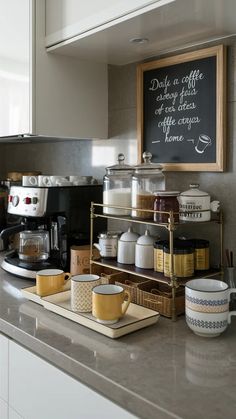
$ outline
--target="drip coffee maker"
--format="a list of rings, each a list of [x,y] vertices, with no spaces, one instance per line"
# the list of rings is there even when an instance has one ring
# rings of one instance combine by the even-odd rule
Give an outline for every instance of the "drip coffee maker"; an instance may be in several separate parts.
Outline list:
[[[26,278],[35,279],[37,271],[42,269],[59,268],[68,271],[70,264],[70,247],[73,245],[82,245],[90,243],[90,209],[91,201],[102,203],[102,185],[94,184],[96,185],[86,185],[59,187],[33,187],[11,186],[8,198],[8,225],[1,233],[1,237],[5,240],[11,236],[19,233],[19,242],[15,249],[8,253],[2,264],[3,269],[17,276]],[[100,218],[97,223],[94,232],[94,239],[100,231],[106,229],[106,220]]]

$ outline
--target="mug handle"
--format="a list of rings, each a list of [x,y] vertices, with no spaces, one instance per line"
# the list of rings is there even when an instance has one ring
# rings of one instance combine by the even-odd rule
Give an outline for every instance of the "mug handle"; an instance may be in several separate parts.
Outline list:
[[[72,276],[71,273],[66,273],[68,272],[64,273],[64,281],[63,290],[65,291],[70,289],[70,286],[69,285],[71,281],[70,281]]]
[[[122,305],[122,317],[126,312],[127,310],[129,305],[131,302],[131,296],[129,292],[130,291],[124,290],[124,296],[127,296],[128,297],[126,301],[125,299]]]
[[[231,322],[231,318],[232,316],[236,316],[236,311],[234,310],[235,311],[230,311],[228,317],[228,324],[232,323]],[[230,295],[234,293],[236,293],[236,288],[230,288],[229,291],[229,295],[228,299],[230,303]]]

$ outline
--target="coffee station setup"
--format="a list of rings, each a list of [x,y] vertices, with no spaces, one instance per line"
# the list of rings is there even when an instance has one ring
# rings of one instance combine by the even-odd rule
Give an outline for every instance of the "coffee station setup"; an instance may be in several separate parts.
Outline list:
[[[17,243],[16,248],[7,253],[2,263],[2,269],[19,277],[36,280],[36,285],[22,290],[24,297],[41,305],[47,309],[112,338],[116,338],[156,322],[160,315],[177,320],[177,316],[185,313],[186,300],[185,289],[191,279],[196,282],[202,278],[210,278],[222,273],[222,217],[219,201],[212,201],[209,194],[200,190],[198,184],[191,184],[187,191],[174,191],[166,189],[166,176],[161,165],[152,162],[152,153],[143,152],[143,163],[133,166],[127,165],[123,154],[118,155],[118,164],[107,168],[101,185],[93,177],[73,176],[23,175],[18,185],[10,185],[6,219],[11,220],[11,225],[6,225],[1,234],[1,238],[5,241],[13,236],[13,243]],[[213,269],[210,260],[210,241],[194,235],[194,228],[201,223],[212,223],[218,225],[220,230],[219,251],[219,265]],[[112,223],[123,222],[123,231],[106,229],[111,218]],[[188,225],[192,226],[191,237],[185,229]],[[202,334],[200,325],[199,330],[195,328],[196,333]],[[178,227],[184,229],[178,234]],[[162,230],[165,234],[165,238],[161,237]],[[209,328],[203,332],[209,334]]]
[[[184,345],[182,316],[185,312],[186,324],[197,339],[216,338],[230,332],[228,325],[234,312],[229,311],[230,295],[236,291],[222,280],[222,270],[221,237],[219,241],[219,267],[211,268],[211,242],[199,236],[199,226],[215,225],[221,230],[223,226],[219,200],[212,201],[209,194],[201,190],[199,185],[192,183],[187,191],[166,190],[166,175],[160,165],[153,167],[150,153],[145,152],[143,156],[144,162],[136,166],[124,165],[125,157],[119,154],[117,166],[107,168],[102,184],[64,185],[71,180],[67,177],[39,175],[23,178],[24,185],[11,185],[8,194],[7,216],[18,219],[17,224],[5,227],[2,233],[3,239],[15,234],[19,237],[18,249],[3,258],[2,266],[7,275],[14,273],[15,285],[19,277],[24,278],[24,287],[19,283],[22,302],[20,308],[21,320],[37,317],[37,325],[33,332],[41,338],[43,331],[53,327],[54,334],[61,333],[60,321],[68,321],[72,324],[64,336],[75,336],[76,330],[80,332],[79,347],[82,339],[84,353],[90,354],[92,342],[88,338],[86,329],[114,343],[109,344],[109,350],[115,357],[127,338],[134,342],[128,352],[131,365],[144,360],[142,351],[135,338],[145,329],[145,339],[148,346],[155,335],[164,339],[172,324],[180,337],[172,337],[174,344]],[[199,370],[198,345],[189,338],[187,342],[186,366],[188,381],[200,381],[191,363]],[[87,202],[86,215],[79,224],[80,201]],[[123,225],[124,229],[108,229],[110,221]],[[135,406],[131,409],[141,418],[147,414],[138,415],[139,398],[135,398]],[[93,352],[97,364],[102,361],[97,342],[98,351]],[[211,366],[205,371],[207,384],[212,376]],[[125,203],[116,197],[125,189]],[[154,418],[157,413],[155,407],[150,416]],[[233,257],[227,252],[230,265]],[[34,186],[28,186],[27,181],[34,182]],[[79,345],[74,337],[72,345]],[[178,227],[184,229],[179,236]],[[160,238],[164,230],[166,237]],[[66,240],[63,244],[63,232]],[[145,412],[149,409],[145,403]],[[28,280],[33,280],[29,287]],[[161,358],[160,350],[156,353]],[[207,349],[213,351],[211,345]],[[117,365],[121,366],[117,357]],[[170,319],[177,321],[173,324]]]

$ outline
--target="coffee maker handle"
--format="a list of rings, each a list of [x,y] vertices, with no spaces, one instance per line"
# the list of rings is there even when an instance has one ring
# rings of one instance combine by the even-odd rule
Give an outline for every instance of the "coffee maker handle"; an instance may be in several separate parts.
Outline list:
[[[9,237],[10,235],[15,234],[24,230],[25,230],[25,224],[20,224],[18,225],[13,226],[2,230],[0,234],[0,237],[3,239],[5,239]]]

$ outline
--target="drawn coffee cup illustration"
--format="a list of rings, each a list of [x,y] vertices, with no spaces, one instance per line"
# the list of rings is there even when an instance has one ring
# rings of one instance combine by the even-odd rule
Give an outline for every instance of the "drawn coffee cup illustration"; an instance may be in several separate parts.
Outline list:
[[[199,137],[198,141],[195,147],[195,151],[198,153],[202,154],[208,146],[211,146],[212,142],[211,138],[205,134],[200,134]]]

